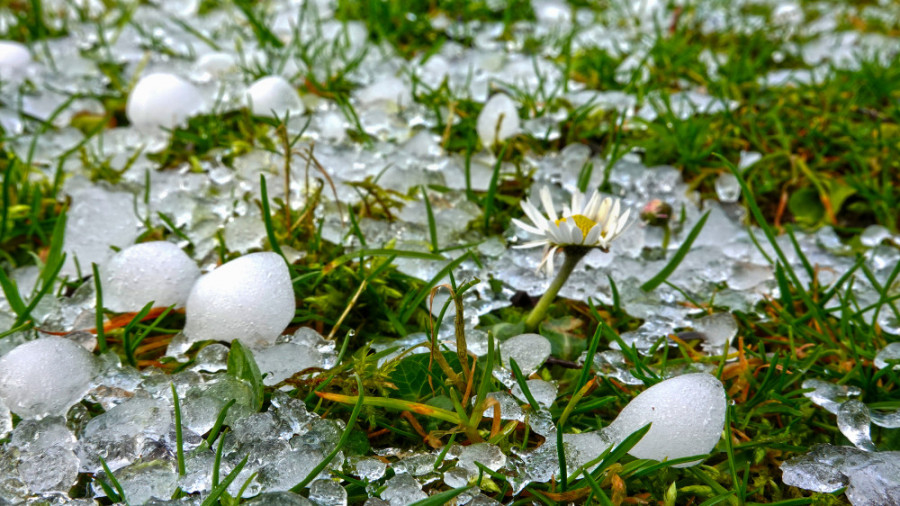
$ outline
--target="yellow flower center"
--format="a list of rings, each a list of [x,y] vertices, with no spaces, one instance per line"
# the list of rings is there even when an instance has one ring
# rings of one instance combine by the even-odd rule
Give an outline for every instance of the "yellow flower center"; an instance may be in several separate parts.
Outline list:
[[[571,215],[573,216],[560,218],[555,222],[557,226],[564,222],[571,220],[572,223],[582,231],[583,237],[582,239],[586,238],[589,232],[597,223],[585,216],[581,215]]]

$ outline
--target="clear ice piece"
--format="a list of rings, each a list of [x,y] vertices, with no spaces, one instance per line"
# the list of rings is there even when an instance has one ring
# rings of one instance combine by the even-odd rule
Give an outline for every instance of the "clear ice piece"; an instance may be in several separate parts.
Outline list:
[[[843,403],[840,407],[837,416],[837,424],[842,434],[858,448],[867,451],[875,451],[875,447],[872,441],[870,431],[871,420],[868,408],[860,400],[852,399]]]
[[[848,385],[839,385],[816,379],[809,379],[804,381],[801,385],[802,389],[813,389],[813,391],[802,394],[834,415],[838,414],[841,405],[849,399],[861,395],[862,392],[860,388]]]
[[[515,360],[522,373],[526,377],[537,371],[544,362],[549,358],[551,351],[551,344],[546,338],[538,334],[522,334],[506,340],[500,344],[501,359],[504,367],[510,368],[509,361],[511,359]]]
[[[834,446],[825,444],[814,447],[808,454],[790,459],[781,465],[782,479],[785,484],[816,492],[830,493],[847,486],[845,494],[853,506],[896,506],[900,497],[900,452],[870,452],[847,446]]]

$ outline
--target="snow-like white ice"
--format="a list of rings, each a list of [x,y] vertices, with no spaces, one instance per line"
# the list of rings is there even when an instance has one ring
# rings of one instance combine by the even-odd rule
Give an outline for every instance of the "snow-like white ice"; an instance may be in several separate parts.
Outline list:
[[[266,76],[255,81],[246,91],[245,98],[253,114],[260,116],[283,118],[288,114],[295,116],[303,113],[305,109],[296,89],[286,80],[280,76]]]
[[[68,409],[85,395],[96,372],[94,357],[80,345],[72,341],[58,337],[44,337],[18,346],[0,358],[0,397],[12,412],[23,418],[40,418],[50,415],[64,415]]]
[[[249,345],[273,344],[294,316],[295,305],[294,294],[289,271],[283,258],[275,253],[262,252],[249,254],[231,261],[200,277],[193,286],[187,301],[184,334],[192,341],[209,340],[232,341],[236,338]]]
[[[200,275],[200,270],[191,258],[184,253],[177,245],[164,241],[154,241],[134,245],[124,249],[114,255],[100,271],[101,275],[105,308],[115,312],[137,312],[148,303],[152,301],[155,307],[184,306],[194,282]]]
[[[709,453],[722,436],[727,400],[723,386],[716,377],[704,372],[679,376],[663,381],[649,388],[633,399],[604,431],[605,435],[617,444],[648,423],[652,423],[651,428],[629,453],[635,457],[659,460],[674,459]],[[701,461],[675,465],[681,467],[693,465]]]
[[[154,134],[159,133],[160,129],[172,129],[183,124],[187,119],[202,109],[204,105],[204,100],[198,89],[188,81],[177,75],[170,73],[161,72],[145,75],[139,80],[129,95],[126,110],[129,121],[140,131],[147,134]]]
[[[485,147],[490,148],[496,143],[503,141],[517,134],[520,130],[521,124],[516,103],[507,95],[503,93],[497,93],[485,103],[477,119],[477,132],[480,140]]]

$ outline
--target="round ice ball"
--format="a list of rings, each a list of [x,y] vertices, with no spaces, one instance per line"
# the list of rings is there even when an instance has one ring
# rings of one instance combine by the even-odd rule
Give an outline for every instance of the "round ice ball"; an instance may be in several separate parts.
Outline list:
[[[152,301],[155,307],[183,306],[195,281],[200,275],[200,270],[191,258],[173,243],[162,241],[156,241],[133,245],[124,249],[114,255],[102,269],[101,280],[104,293],[104,307],[115,312],[136,312]]]
[[[31,55],[26,46],[20,43],[12,41],[0,41],[0,78],[6,78],[21,73],[32,61]]]
[[[97,366],[93,356],[80,345],[70,340],[58,337],[44,337],[18,346],[0,358],[0,396],[12,412],[23,418],[40,418],[50,415],[64,415],[70,407],[81,399],[89,390],[91,381],[95,375]]]
[[[709,453],[720,439],[724,425],[727,402],[723,386],[717,378],[707,373],[696,373],[674,377],[650,387],[632,400],[606,430],[606,434],[617,444],[634,432],[647,424],[652,423],[651,428],[629,453],[635,457],[655,460],[674,459]],[[700,460],[675,466],[682,467],[693,466]]]
[[[544,337],[538,334],[530,333],[526,333],[510,338],[500,344],[501,359],[504,366],[510,368],[509,361],[511,359],[515,360],[523,375],[527,376],[537,371],[551,354],[551,343]]]
[[[520,121],[516,104],[507,94],[499,93],[490,98],[485,104],[477,119],[476,127],[479,138],[484,146],[491,147],[496,143],[507,139],[517,134],[520,130]]]
[[[245,98],[253,114],[257,116],[282,118],[289,113],[293,116],[301,114],[306,110],[296,90],[283,78],[279,76],[267,76],[255,81],[246,91]]]
[[[129,96],[126,107],[126,114],[129,120],[135,128],[143,132],[152,133],[160,129],[172,129],[182,124],[191,116],[196,113],[202,108],[203,98],[195,86],[189,82],[178,76],[170,73],[152,73],[141,78],[136,85]]]
[[[248,254],[231,261],[200,277],[193,286],[187,301],[184,333],[190,341],[210,340],[231,341],[238,339],[251,346],[273,344],[294,317],[295,301],[290,275],[286,264],[281,256],[270,252]]]

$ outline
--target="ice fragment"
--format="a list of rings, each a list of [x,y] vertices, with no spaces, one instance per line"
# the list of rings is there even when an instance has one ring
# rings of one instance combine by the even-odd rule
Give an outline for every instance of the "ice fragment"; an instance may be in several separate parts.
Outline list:
[[[546,338],[538,334],[522,334],[506,340],[500,344],[500,350],[503,365],[508,368],[510,359],[515,360],[523,375],[527,376],[537,371],[544,362],[549,358],[551,351],[551,344]]]
[[[283,118],[288,114],[295,116],[303,113],[305,108],[295,88],[283,78],[279,76],[265,76],[256,81],[246,90],[245,99],[254,115],[275,118]]]

